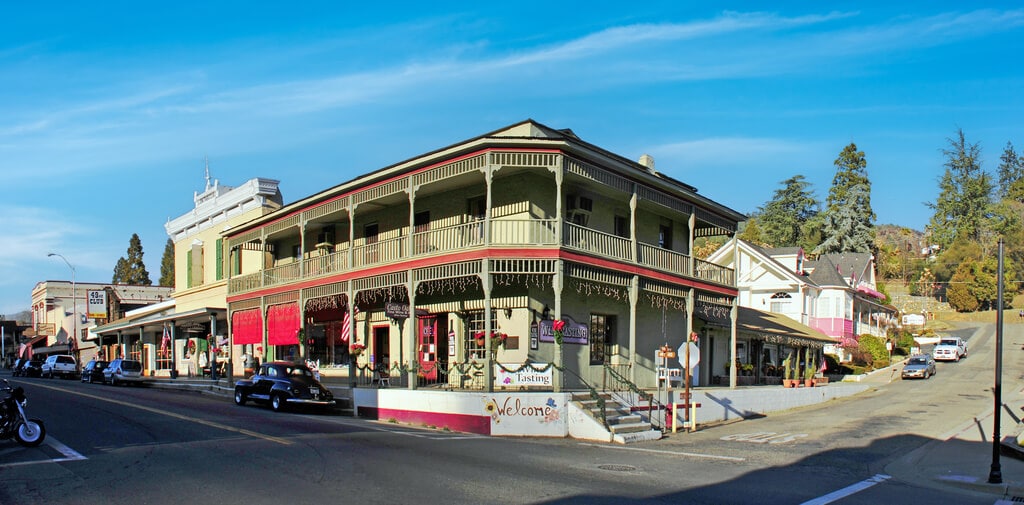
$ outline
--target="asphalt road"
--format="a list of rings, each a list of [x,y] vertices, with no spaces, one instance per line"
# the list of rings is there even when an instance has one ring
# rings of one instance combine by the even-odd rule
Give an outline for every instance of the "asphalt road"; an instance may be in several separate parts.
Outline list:
[[[159,504],[204,503],[231,504],[295,503],[440,504],[483,503],[693,503],[697,504],[902,503],[993,504],[993,496],[902,480],[884,473],[886,464],[992,407],[992,326],[969,336],[970,357],[959,363],[939,363],[938,375],[926,381],[889,381],[889,376],[872,376],[873,389],[860,395],[816,406],[667,437],[660,441],[620,446],[571,440],[490,438],[309,412],[280,414],[258,406],[235,407],[229,399],[156,389],[102,386],[62,380],[17,379],[27,389],[29,415],[46,420],[47,443],[36,449],[23,448],[11,441],[0,442],[0,503],[11,505],[47,503]],[[1022,325],[1008,325],[1004,390],[1019,388],[1024,354],[1014,342],[1024,341]],[[987,428],[979,424],[981,440]]]

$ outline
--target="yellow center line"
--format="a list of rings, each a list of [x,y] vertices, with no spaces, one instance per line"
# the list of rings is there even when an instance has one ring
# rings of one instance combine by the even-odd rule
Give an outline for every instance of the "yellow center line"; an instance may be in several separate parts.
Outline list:
[[[292,442],[284,439],[263,434],[256,432],[202,419],[198,419],[167,411],[135,404],[119,400],[101,397],[95,395],[73,391],[62,388],[39,384],[33,382],[33,385],[53,390],[76,395],[83,397],[138,409],[157,414],[210,427],[227,431],[238,433],[284,445],[291,445]]]

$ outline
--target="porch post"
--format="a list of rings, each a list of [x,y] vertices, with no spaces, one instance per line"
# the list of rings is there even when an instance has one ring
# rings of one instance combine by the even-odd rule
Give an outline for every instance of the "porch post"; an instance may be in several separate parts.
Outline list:
[[[564,265],[563,260],[559,259],[556,262],[556,272],[553,279],[554,301],[554,316],[555,320],[561,320],[562,316],[562,292],[564,281]],[[564,386],[564,382],[565,375],[560,368],[564,368],[564,344],[560,345],[555,342],[555,358],[556,372],[554,376],[554,392],[561,392]]]
[[[639,275],[633,275],[630,281],[629,294],[629,308],[630,312],[629,327],[629,347],[630,351],[629,358],[630,369],[629,376],[629,380],[636,385],[637,325],[637,304],[639,297]]]
[[[214,351],[216,347],[217,343],[216,312],[210,312],[210,335],[212,340],[208,346],[209,358],[208,362],[210,366],[211,374],[211,380],[217,381],[218,377],[216,372],[217,362],[217,356]]]
[[[410,268],[407,272],[407,285],[409,309],[409,317],[407,317],[405,322],[406,330],[405,335],[407,340],[403,342],[410,365],[407,373],[409,382],[408,389],[416,389],[418,380],[419,358],[417,347],[418,336],[417,332],[418,320],[416,313],[415,300],[415,288],[414,271]]]
[[[484,375],[485,381],[485,391],[493,393],[494,365],[494,354],[491,343],[493,330],[491,314],[492,312],[492,301],[491,296],[492,280],[489,267],[489,260],[483,257],[482,261],[481,276],[483,280],[484,306],[484,351],[486,367]]]
[[[731,346],[730,377],[730,388],[735,389],[737,385],[737,366],[735,366],[737,355],[737,327],[738,305],[738,297],[734,297],[732,306],[730,312],[730,320],[731,329],[730,342]]]
[[[170,326],[169,333],[171,341],[170,350],[170,357],[171,361],[170,368],[171,378],[176,379],[178,375],[177,364],[178,360],[176,350],[176,331],[174,319],[169,321]]]

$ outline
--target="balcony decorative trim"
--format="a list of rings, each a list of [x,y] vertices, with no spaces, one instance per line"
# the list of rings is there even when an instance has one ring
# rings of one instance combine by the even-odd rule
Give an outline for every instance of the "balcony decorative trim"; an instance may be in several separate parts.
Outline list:
[[[633,182],[628,179],[575,158],[566,156],[564,159],[565,169],[566,172],[600,183],[623,192],[627,194],[631,194],[633,190]]]
[[[436,167],[423,172],[416,173],[412,177],[413,186],[416,187],[444,180],[477,171],[486,165],[486,154],[479,154],[469,158],[463,159]]]
[[[266,305],[273,305],[296,302],[300,299],[300,291],[296,290],[282,293],[278,293],[271,295],[264,296],[264,301]]]

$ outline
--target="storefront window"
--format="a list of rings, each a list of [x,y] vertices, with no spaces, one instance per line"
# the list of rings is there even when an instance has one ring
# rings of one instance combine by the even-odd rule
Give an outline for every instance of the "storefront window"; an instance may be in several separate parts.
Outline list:
[[[478,311],[470,312],[467,317],[467,333],[464,338],[465,359],[470,360],[481,360],[486,359],[485,347],[478,345],[478,341],[475,336],[479,333],[485,332],[485,326],[484,311]],[[491,314],[491,324],[492,332],[498,332],[496,311],[492,309]]]

